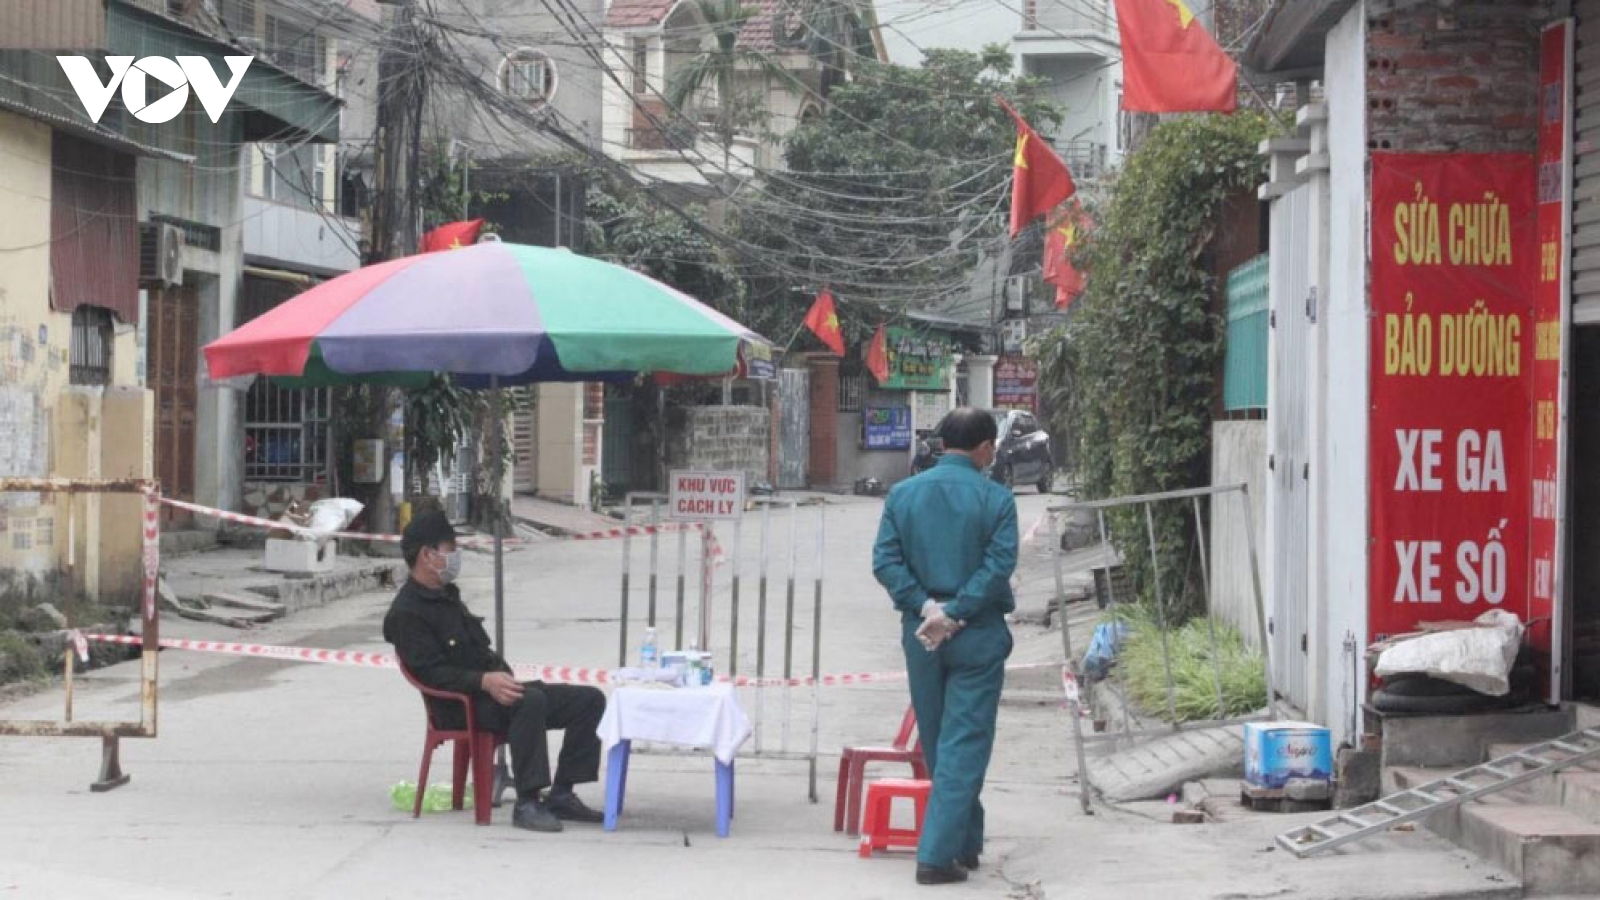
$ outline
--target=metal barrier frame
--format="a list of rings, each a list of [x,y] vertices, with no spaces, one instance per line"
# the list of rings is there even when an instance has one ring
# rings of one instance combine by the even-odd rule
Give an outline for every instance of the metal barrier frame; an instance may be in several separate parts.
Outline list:
[[[1105,520],[1105,510],[1142,505],[1155,577],[1156,602],[1161,614],[1161,636],[1166,678],[1168,723],[1163,728],[1132,729],[1126,696],[1112,682],[1111,689],[1124,708],[1121,733],[1083,735],[1081,725],[1082,700],[1075,691],[1068,691],[1080,785],[1080,802],[1084,813],[1092,815],[1086,744],[1125,741],[1261,720],[1261,715],[1183,722],[1176,720],[1175,690],[1168,639],[1167,606],[1160,580],[1160,557],[1152,507],[1159,503],[1190,500],[1200,559],[1202,592],[1209,629],[1219,716],[1225,716],[1226,706],[1211,598],[1211,583],[1202,499],[1237,494],[1242,506],[1258,634],[1261,641],[1268,719],[1278,717],[1274,680],[1271,636],[1267,629],[1264,597],[1254,533],[1254,518],[1247,484],[1240,483],[1055,505],[1047,511],[1052,542],[1051,551],[1064,648],[1072,676],[1080,686],[1083,678],[1071,641],[1057,515],[1085,510],[1096,511],[1101,546],[1115,558]],[[1116,606],[1115,589],[1109,577],[1106,586],[1111,598],[1108,607]]]
[[[788,562],[784,577],[781,677],[786,681],[796,678],[795,631],[799,600],[800,502],[792,498],[757,497],[751,500],[760,510],[760,545],[756,593],[756,681],[768,678],[768,647],[773,587],[773,510],[787,511]],[[781,729],[778,749],[764,746],[767,684],[747,688],[755,692],[753,719],[753,751],[741,755],[757,758],[808,762],[808,799],[818,803],[820,716],[821,632],[825,577],[826,506],[818,505],[816,523],[816,567],[813,579],[809,742],[805,750],[793,749],[790,725],[794,685],[781,685]],[[688,532],[701,530],[699,607],[695,616],[698,647],[709,650],[715,641],[714,618],[717,588],[714,563],[715,533],[712,523],[676,523],[677,565],[673,575],[674,632],[678,648],[683,648],[689,564]],[[661,541],[667,532],[661,512],[669,496],[655,492],[629,492],[624,499],[624,524],[649,526],[648,569],[646,576],[646,627],[658,627],[662,598]],[[730,596],[727,655],[713,658],[725,661],[726,674],[738,677],[742,595],[744,582],[742,543],[744,515],[732,523],[729,587]],[[628,667],[634,583],[632,531],[623,532],[618,665]],[[648,752],[675,752],[651,747]]]
[[[156,601],[156,581],[159,569],[159,485],[156,481],[140,479],[103,480],[0,478],[0,493],[36,493],[58,495],[136,493],[144,495],[142,522],[143,569],[141,609],[142,637],[140,694],[140,716],[138,721],[73,721],[75,642],[69,639],[63,653],[63,679],[65,691],[65,706],[63,720],[0,720],[0,736],[47,737],[99,737],[103,743],[100,777],[90,785],[91,792],[105,792],[127,783],[132,778],[120,768],[120,738],[156,738],[158,731],[158,694],[159,612]],[[67,562],[63,571],[66,627],[69,633],[77,629],[76,561],[77,504],[67,502]]]

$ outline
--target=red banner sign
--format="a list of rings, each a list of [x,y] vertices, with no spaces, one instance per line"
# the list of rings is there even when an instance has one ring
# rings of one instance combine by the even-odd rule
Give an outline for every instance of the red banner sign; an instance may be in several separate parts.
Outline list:
[[[1037,385],[1037,369],[1033,361],[1019,356],[1002,356],[996,365],[994,379],[994,404],[996,408],[1024,410],[1038,415],[1039,407]]]
[[[1534,340],[1531,370],[1534,425],[1532,438],[1530,535],[1532,644],[1545,650],[1552,647],[1552,622],[1562,587],[1563,558],[1559,522],[1564,514],[1566,373],[1570,270],[1567,237],[1570,227],[1571,150],[1568,139],[1570,129],[1572,24],[1568,19],[1548,26],[1542,35],[1537,210],[1538,270],[1533,293]]]
[[[1369,460],[1369,629],[1372,637],[1411,630],[1421,621],[1472,618],[1499,607],[1527,619],[1530,612],[1528,551],[1530,500],[1531,369],[1533,354],[1532,290],[1537,269],[1534,208],[1536,175],[1533,157],[1519,154],[1372,154],[1372,307]]]

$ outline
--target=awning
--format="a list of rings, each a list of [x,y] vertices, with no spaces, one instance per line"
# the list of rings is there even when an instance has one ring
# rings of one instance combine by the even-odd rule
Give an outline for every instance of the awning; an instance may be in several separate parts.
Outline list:
[[[282,141],[337,142],[341,102],[337,97],[277,68],[252,51],[220,42],[196,31],[180,21],[151,13],[122,2],[111,2],[107,9],[107,54],[119,55],[175,57],[181,55],[206,57],[219,72],[226,72],[224,56],[255,55],[229,107],[241,111],[244,127],[243,142]]]

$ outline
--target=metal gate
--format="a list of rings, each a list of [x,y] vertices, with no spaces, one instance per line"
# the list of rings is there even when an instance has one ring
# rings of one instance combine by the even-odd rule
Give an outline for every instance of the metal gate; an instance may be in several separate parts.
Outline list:
[[[810,446],[809,435],[809,411],[810,405],[809,372],[798,369],[782,369],[779,374],[778,394],[781,419],[779,445],[778,489],[801,489],[807,487]]]
[[[625,491],[631,487],[631,448],[634,436],[631,399],[625,395],[613,394],[610,387],[604,403],[604,423],[602,435],[602,479],[609,491]]]
[[[1600,91],[1600,0],[1579,0],[1572,6],[1577,19],[1575,62],[1577,98],[1574,119],[1574,169],[1571,264],[1572,268],[1573,320],[1576,325],[1600,325],[1600,103],[1593,102]]]
[[[710,650],[717,673],[733,679],[753,725],[753,743],[740,756],[808,763],[808,799],[818,802],[820,711],[819,682],[822,660],[826,506],[805,507],[789,498],[754,498],[757,511],[708,533],[711,524],[669,522],[666,494],[627,493],[623,507],[628,530],[623,535],[619,627],[619,665],[634,663],[646,628],[655,628],[661,648]],[[751,533],[754,554],[744,552],[746,530]]]
[[[1273,680],[1287,701],[1298,710],[1309,708],[1309,582],[1308,567],[1309,541],[1309,426],[1307,354],[1309,326],[1310,272],[1309,219],[1312,184],[1298,186],[1276,202],[1272,217],[1270,272],[1271,331],[1269,344],[1267,509],[1270,518],[1265,536],[1272,658],[1276,668]]]

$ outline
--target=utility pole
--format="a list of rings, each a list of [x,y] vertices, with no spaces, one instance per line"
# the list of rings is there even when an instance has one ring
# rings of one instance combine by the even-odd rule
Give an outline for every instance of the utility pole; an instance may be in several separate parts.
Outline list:
[[[425,45],[415,20],[415,0],[384,3],[380,52],[376,122],[374,190],[370,220],[371,234],[366,263],[370,265],[415,252],[419,241],[419,211],[415,208],[420,151],[422,116],[426,100]],[[385,452],[377,492],[369,507],[369,526],[374,532],[391,533],[396,530],[395,486],[390,483],[391,462],[396,451],[389,426],[393,414],[404,407],[394,389],[372,387],[380,399],[372,420],[366,424],[370,434],[384,439]],[[403,495],[406,486],[398,485]]]

